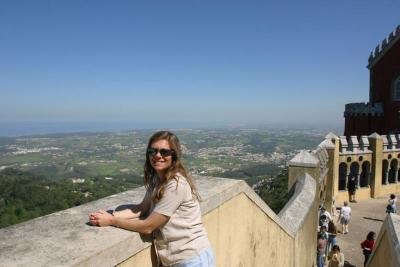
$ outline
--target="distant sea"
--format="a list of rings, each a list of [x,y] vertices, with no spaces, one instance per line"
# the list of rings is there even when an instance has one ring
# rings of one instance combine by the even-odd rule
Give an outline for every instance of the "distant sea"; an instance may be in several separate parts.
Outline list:
[[[139,129],[154,128],[155,125],[145,124],[132,123],[132,124],[124,122],[15,122],[17,123],[9,122],[2,122],[0,125],[0,136],[18,136],[37,135],[46,134],[61,133],[84,132],[95,132],[118,131],[122,131],[135,129]]]
[[[0,136],[6,136],[11,137],[20,136],[39,135],[59,133],[91,132],[113,132],[133,130],[154,129],[163,129],[186,128],[213,128],[218,126],[216,125],[208,125],[196,123],[178,123],[164,122],[160,123],[150,122],[129,122],[125,121],[111,122],[30,122],[0,122]]]
[[[326,129],[327,132],[332,131],[340,134],[343,130],[342,125],[289,125],[279,124],[249,125],[239,124],[235,125],[231,124],[211,124],[187,122],[163,122],[159,123],[153,122],[129,122],[125,121],[109,122],[29,122],[0,122],[0,136],[4,136],[13,137],[18,136],[41,135],[59,133],[92,132],[113,132],[133,130],[156,129],[198,128],[208,129],[213,128],[243,128],[276,129],[293,128],[302,129],[306,128],[311,129]]]

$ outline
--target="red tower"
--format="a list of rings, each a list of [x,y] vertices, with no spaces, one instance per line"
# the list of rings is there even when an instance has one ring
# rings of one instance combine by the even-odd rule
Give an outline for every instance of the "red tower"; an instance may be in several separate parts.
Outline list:
[[[369,58],[367,67],[370,71],[370,81],[369,102],[365,103],[350,103],[345,105],[345,110],[344,114],[345,120],[345,130],[344,135],[349,136],[354,135],[358,136],[363,135],[368,135],[375,132],[379,134],[400,133],[400,25],[372,51]]]

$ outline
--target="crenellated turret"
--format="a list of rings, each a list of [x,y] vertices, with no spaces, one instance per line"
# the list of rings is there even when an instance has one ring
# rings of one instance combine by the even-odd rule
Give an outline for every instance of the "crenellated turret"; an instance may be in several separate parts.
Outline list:
[[[345,105],[345,108],[344,117],[361,116],[383,116],[383,103],[373,103],[375,104],[360,102],[362,103],[350,103]]]
[[[376,62],[378,62],[381,57],[385,54],[396,41],[400,39],[400,25],[398,26],[397,26],[395,30],[389,34],[389,36],[382,41],[371,53],[368,60],[368,64],[367,68],[370,69],[374,66]]]

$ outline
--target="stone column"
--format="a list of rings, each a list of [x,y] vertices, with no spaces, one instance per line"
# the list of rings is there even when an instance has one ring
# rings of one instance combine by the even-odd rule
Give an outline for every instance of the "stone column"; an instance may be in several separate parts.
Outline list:
[[[349,168],[346,175],[345,186],[345,190],[347,190],[348,184],[348,182],[350,179],[351,172]]]
[[[395,183],[396,183],[400,182],[398,180],[398,173],[399,167],[396,167],[395,172]]]
[[[332,208],[335,203],[334,202],[338,193],[339,173],[339,138],[331,132],[325,137],[326,139],[319,145],[325,148],[328,154],[328,159],[327,166],[328,170],[326,186],[325,199],[324,205],[329,212],[331,212]]]
[[[370,189],[371,185],[371,170],[367,170],[367,185]]]
[[[370,145],[370,149],[372,150],[373,154],[372,153],[371,172],[371,178],[370,182],[371,192],[371,197],[373,198],[381,196],[382,180],[382,171],[383,149],[383,141],[382,137],[378,134],[374,133],[369,136],[368,137]]]
[[[288,191],[290,191],[292,187],[296,182],[298,177],[302,176],[306,173],[310,174],[313,178],[317,180],[317,184],[319,184],[318,177],[319,179],[319,163],[318,159],[313,156],[312,154],[305,150],[300,151],[294,158],[289,161],[288,166],[289,164],[288,173]]]
[[[385,185],[389,184],[389,168],[385,170],[384,175],[385,180],[384,183]]]
[[[360,188],[360,179],[361,173],[359,172],[356,177],[357,181],[357,188]]]

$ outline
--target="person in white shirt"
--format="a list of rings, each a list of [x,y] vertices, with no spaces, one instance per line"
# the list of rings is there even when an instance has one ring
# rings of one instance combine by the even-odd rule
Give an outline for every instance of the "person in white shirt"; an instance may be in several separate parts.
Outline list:
[[[396,204],[397,202],[397,198],[395,194],[390,194],[390,197],[388,201],[387,211],[385,212],[390,213],[397,213],[397,209]]]
[[[340,212],[338,219],[338,223],[340,221],[341,226],[342,224],[342,232],[343,234],[347,234],[348,232],[348,226],[350,221],[351,215],[351,209],[348,205],[348,202],[346,201],[345,200],[344,205],[341,209]]]
[[[328,222],[332,220],[331,214],[328,212],[324,206],[323,205],[320,209],[320,219],[322,215],[325,215],[328,221]]]

